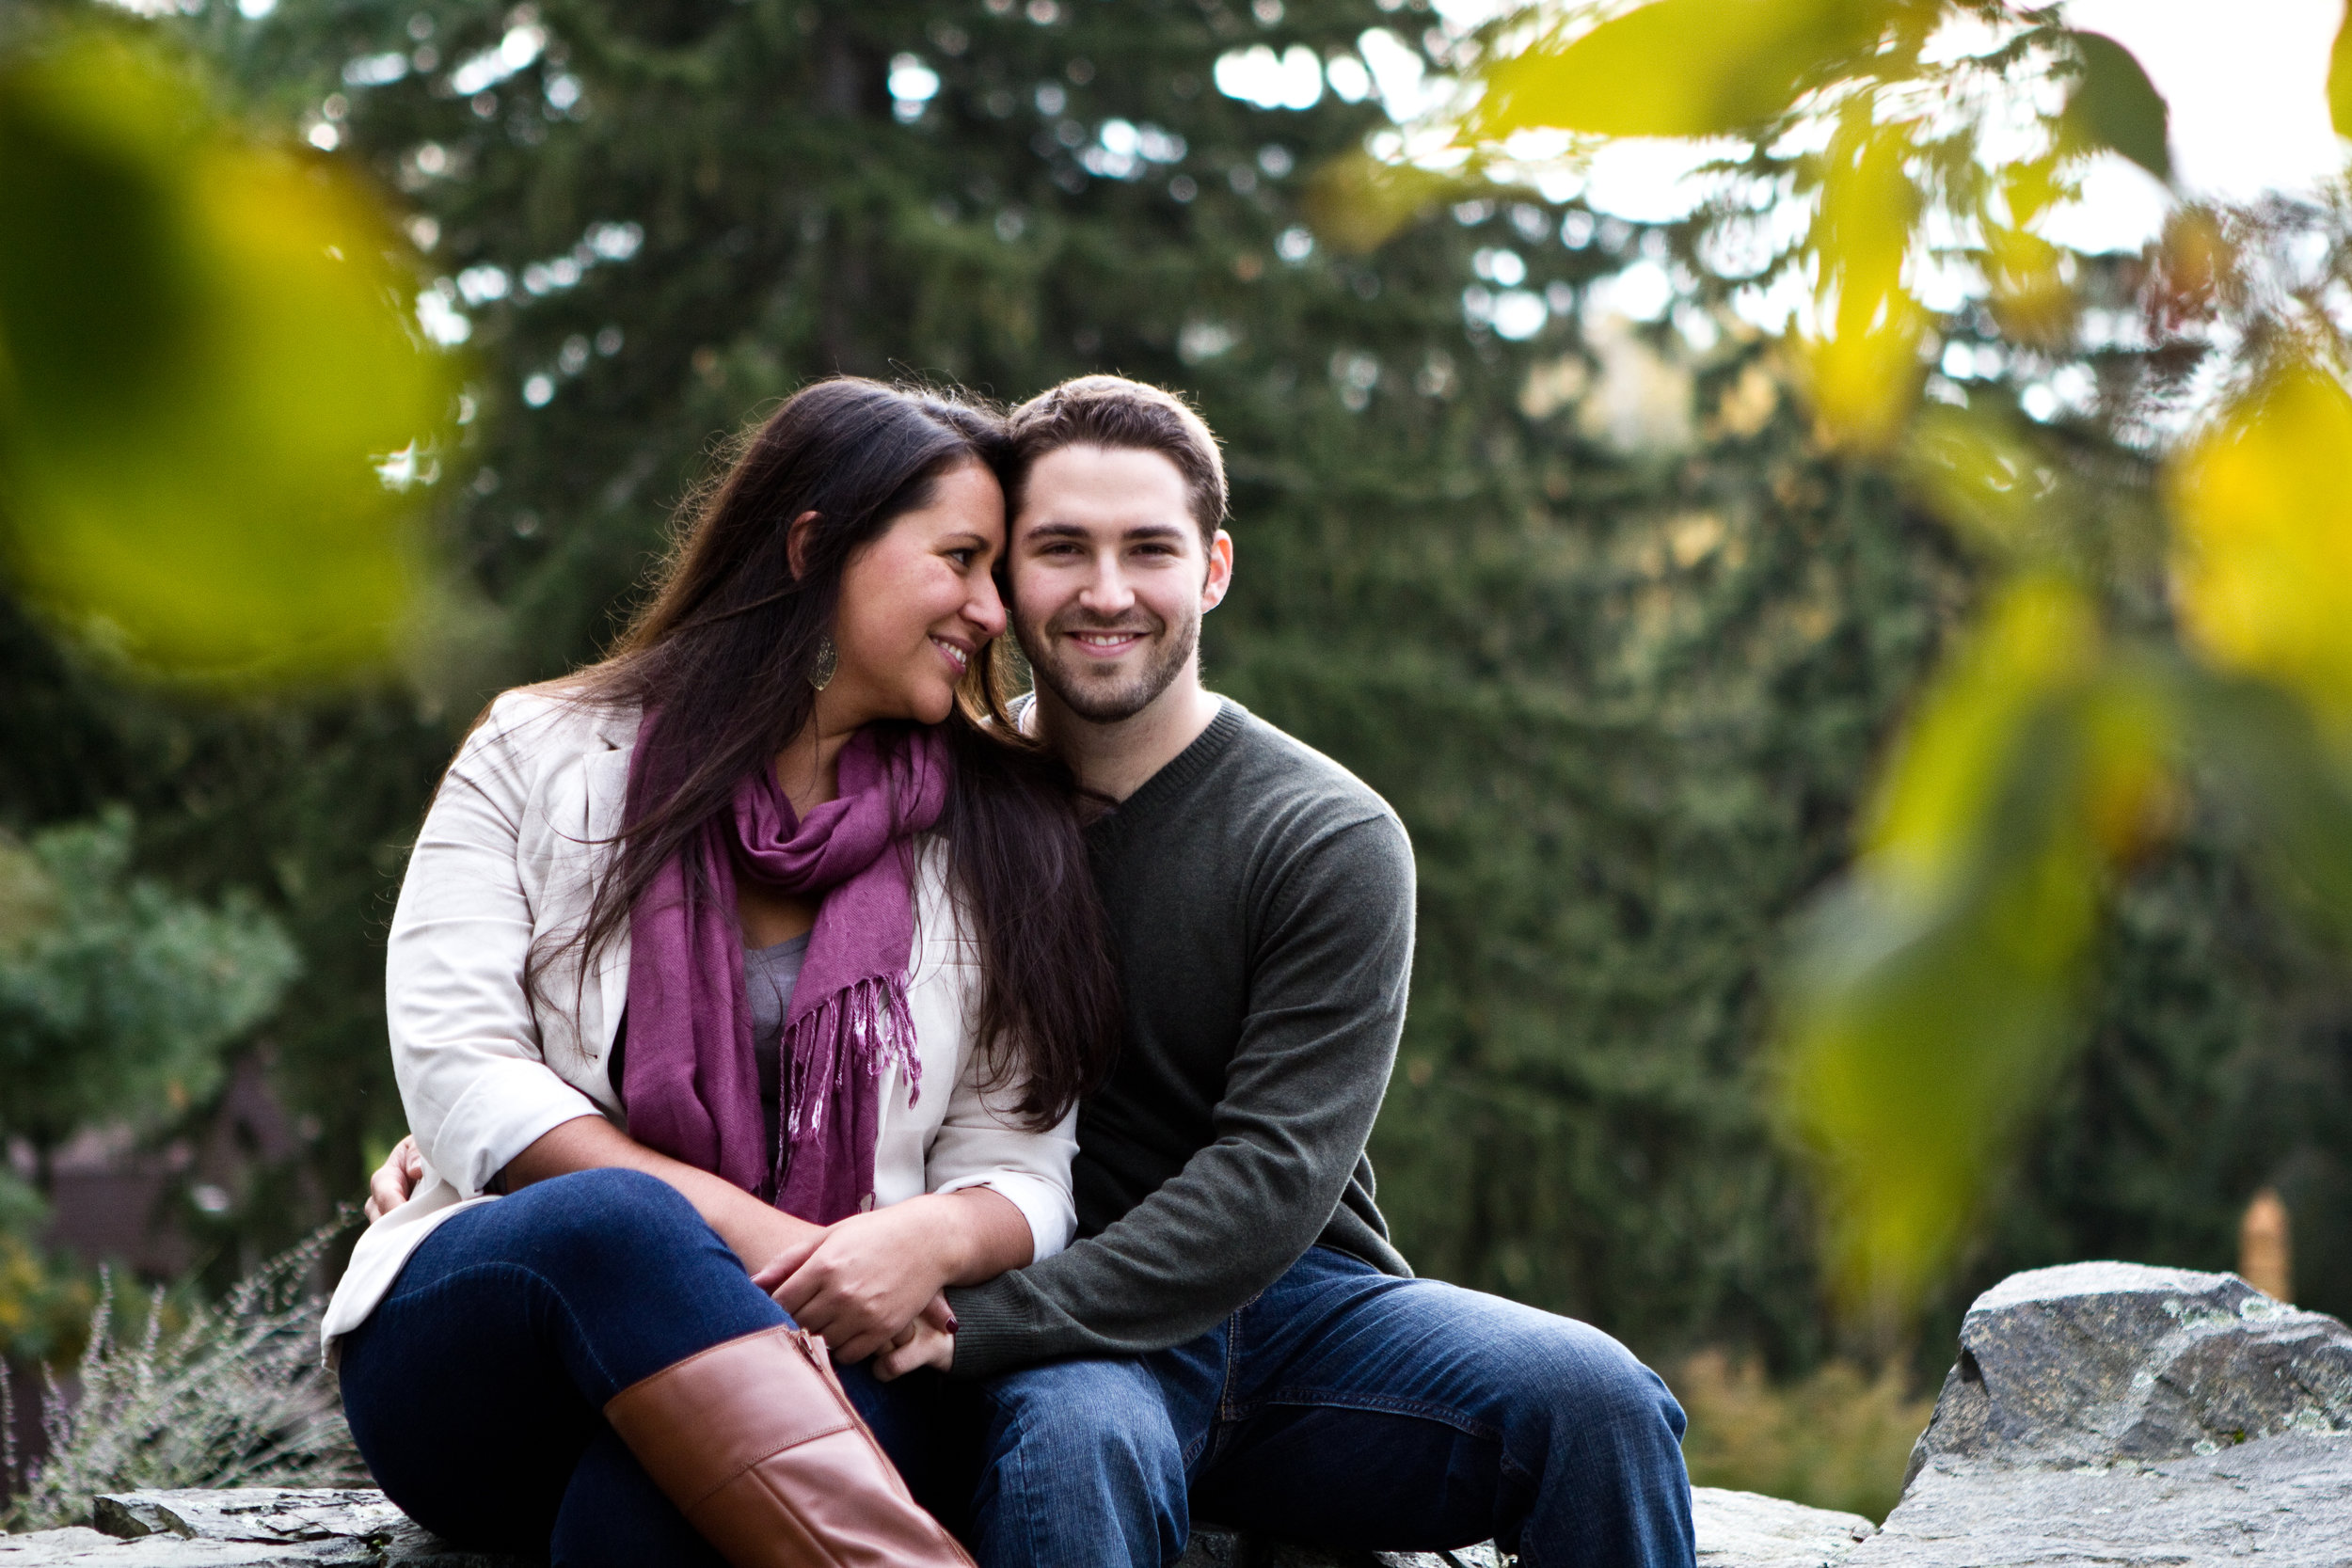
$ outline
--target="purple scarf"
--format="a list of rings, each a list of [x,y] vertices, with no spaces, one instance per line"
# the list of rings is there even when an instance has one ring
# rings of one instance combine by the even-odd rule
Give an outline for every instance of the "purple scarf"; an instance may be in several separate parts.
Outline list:
[[[930,730],[913,730],[886,760],[870,727],[851,737],[838,756],[838,797],[800,818],[767,767],[739,784],[730,815],[714,819],[679,857],[663,866],[632,912],[627,1051],[621,1089],[631,1135],[645,1146],[718,1175],[802,1218],[827,1225],[871,1205],[882,1068],[897,1063],[913,1104],[919,1094],[919,1058],[906,992],[914,929],[911,835],[930,829],[946,807],[950,764],[945,745]],[[823,899],[784,1024],[780,1150],[766,1148],[736,905],[737,875],[747,873],[781,892]],[[656,716],[647,713],[631,765],[629,813],[636,816]],[[685,855],[697,855],[705,896],[690,900]]]

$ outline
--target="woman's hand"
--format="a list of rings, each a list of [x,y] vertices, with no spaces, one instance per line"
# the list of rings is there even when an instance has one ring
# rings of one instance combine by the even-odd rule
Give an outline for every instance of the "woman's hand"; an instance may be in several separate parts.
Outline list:
[[[934,1331],[952,1335],[954,1322],[938,1291],[945,1286],[977,1284],[1030,1261],[1034,1243],[1028,1222],[1016,1203],[983,1185],[942,1195],[929,1195],[844,1219],[821,1232],[770,1254],[771,1261],[753,1276],[803,1326],[821,1335],[841,1361],[860,1361],[898,1343],[918,1312],[931,1305]]]
[[[846,1217],[808,1242],[780,1253],[753,1276],[803,1327],[823,1336],[838,1360],[859,1362],[897,1343],[945,1285],[955,1281],[966,1266],[968,1206],[951,1197],[926,1196]]]
[[[421,1153],[412,1135],[405,1135],[395,1145],[383,1164],[371,1177],[369,1196],[364,1206],[365,1217],[372,1223],[406,1202],[422,1178],[422,1163]]]

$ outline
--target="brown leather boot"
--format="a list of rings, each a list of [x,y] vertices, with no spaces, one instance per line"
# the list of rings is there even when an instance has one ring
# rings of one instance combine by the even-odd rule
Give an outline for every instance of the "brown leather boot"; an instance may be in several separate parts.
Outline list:
[[[642,1379],[617,1395],[604,1408],[609,1422],[654,1481],[734,1568],[975,1568],[970,1558],[913,1497],[835,1379],[824,1341],[804,1331],[780,1326],[721,1343]]]

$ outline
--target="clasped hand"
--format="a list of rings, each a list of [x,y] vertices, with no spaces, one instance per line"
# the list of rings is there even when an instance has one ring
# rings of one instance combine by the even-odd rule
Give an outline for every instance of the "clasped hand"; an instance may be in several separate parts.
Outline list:
[[[752,1276],[802,1326],[823,1337],[837,1359],[850,1363],[876,1356],[875,1374],[886,1382],[920,1365],[946,1369],[953,1359],[953,1319],[942,1290],[954,1271],[942,1261],[942,1217],[933,1212],[937,1201],[920,1198],[842,1219],[780,1252]]]

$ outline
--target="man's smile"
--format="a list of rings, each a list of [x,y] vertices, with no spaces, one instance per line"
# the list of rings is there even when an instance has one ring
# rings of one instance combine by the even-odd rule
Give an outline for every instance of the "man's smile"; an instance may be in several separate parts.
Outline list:
[[[1081,630],[1065,634],[1083,651],[1090,657],[1104,658],[1116,657],[1131,650],[1142,641],[1150,634],[1139,630]]]

